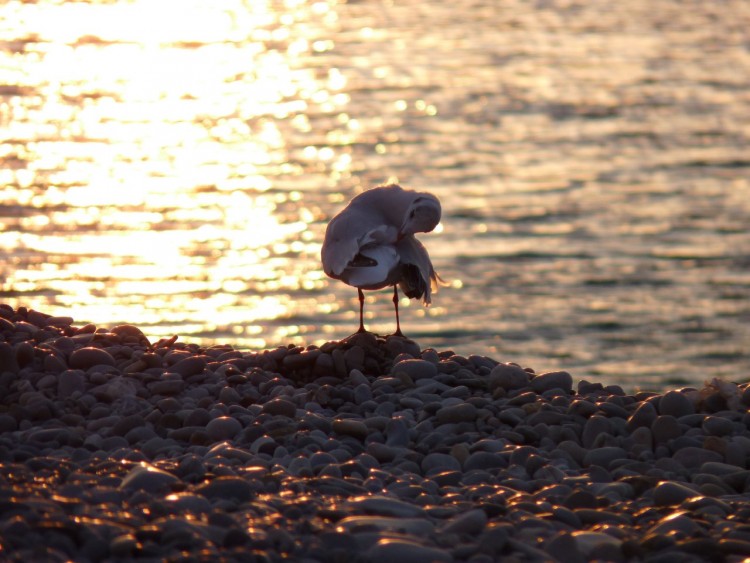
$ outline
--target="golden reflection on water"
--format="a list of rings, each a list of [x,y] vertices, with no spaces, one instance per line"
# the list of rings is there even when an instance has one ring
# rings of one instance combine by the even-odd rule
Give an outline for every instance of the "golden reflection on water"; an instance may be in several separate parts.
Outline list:
[[[336,67],[321,73],[298,61],[334,47],[324,31],[336,21],[335,2],[198,2],[147,0],[111,3],[7,3],[0,29],[0,77],[6,86],[0,102],[0,157],[5,165],[0,171],[1,203],[27,211],[6,223],[0,233],[0,247],[14,262],[0,284],[11,305],[24,306],[104,324],[128,322],[144,326],[154,338],[178,332],[194,341],[224,335],[247,345],[261,347],[305,328],[282,326],[269,330],[268,322],[294,316],[300,305],[289,292],[320,288],[323,276],[297,266],[294,257],[317,255],[318,246],[309,225],[317,219],[315,210],[306,208],[298,190],[277,189],[274,178],[299,176],[306,168],[326,161],[337,174],[346,174],[352,157],[326,146],[310,144],[292,157],[279,121],[300,134],[311,133],[310,112],[337,113],[347,103],[346,80]],[[345,133],[336,133],[338,146],[353,142],[356,124]],[[336,118],[346,124],[345,113]]]

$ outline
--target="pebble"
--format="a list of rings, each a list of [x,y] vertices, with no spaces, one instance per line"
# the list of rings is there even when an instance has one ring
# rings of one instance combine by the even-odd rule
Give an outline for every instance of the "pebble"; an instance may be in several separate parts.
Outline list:
[[[693,404],[686,396],[686,395],[678,391],[673,390],[665,393],[658,401],[658,412],[662,415],[670,415],[679,418],[686,415],[694,414],[695,410]]]
[[[75,350],[70,355],[68,362],[70,367],[74,369],[79,369],[86,370],[92,367],[101,365],[110,366],[116,366],[115,360],[110,353],[103,349],[92,347],[84,347]]]
[[[414,381],[421,379],[428,379],[435,378],[438,372],[436,364],[420,359],[407,359],[399,362],[394,365],[391,372],[394,376],[400,372],[404,373]]]
[[[537,375],[531,379],[531,387],[533,391],[540,394],[546,391],[554,389],[560,389],[567,393],[572,391],[573,382],[572,375],[565,371],[556,371]]]
[[[409,339],[361,334],[319,346],[280,346],[270,351],[244,352],[227,346],[203,347],[168,338],[153,345],[134,325],[104,329],[0,304],[0,470],[6,495],[0,500],[0,524],[4,553],[10,560],[45,558],[61,560],[181,560],[188,552],[213,560],[252,552],[256,560],[344,561],[544,561],[563,556],[565,561],[655,561],[738,560],[749,555],[750,427],[750,385],[713,381],[702,388],[630,395],[617,386],[578,382],[567,372],[542,373],[476,355],[465,356],[420,347]],[[46,551],[29,555],[27,537],[43,538]]]
[[[119,488],[126,490],[141,490],[150,493],[157,493],[171,490],[172,486],[179,482],[178,478],[171,474],[154,466],[146,464],[141,464],[136,466],[124,476]]]
[[[501,363],[494,367],[490,373],[489,380],[489,388],[491,391],[499,387],[508,390],[520,389],[528,386],[530,379],[530,374],[517,365]]]
[[[415,542],[396,539],[382,539],[368,551],[369,560],[374,561],[387,561],[390,563],[414,563],[415,561],[435,563],[452,562],[453,558],[450,553],[438,548],[425,546]]]
[[[233,417],[225,416],[220,416],[210,421],[206,426],[206,432],[211,439],[215,441],[229,440],[235,437],[242,429],[241,423]]]

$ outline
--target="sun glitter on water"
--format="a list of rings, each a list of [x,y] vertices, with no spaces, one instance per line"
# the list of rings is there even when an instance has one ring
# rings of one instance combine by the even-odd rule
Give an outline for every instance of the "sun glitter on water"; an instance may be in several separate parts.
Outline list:
[[[8,3],[0,30],[0,38],[13,47],[0,53],[3,83],[13,85],[20,95],[0,100],[0,118],[5,129],[0,138],[0,155],[9,165],[0,170],[1,204],[22,205],[33,212],[9,220],[0,231],[0,249],[17,261],[0,283],[0,291],[12,306],[27,306],[107,325],[122,321],[137,324],[155,338],[178,333],[205,344],[226,337],[241,345],[261,347],[305,330],[292,321],[307,304],[294,293],[321,287],[322,279],[296,258],[313,256],[318,252],[311,226],[317,216],[287,184],[321,159],[336,163],[337,174],[346,171],[349,156],[312,147],[291,159],[287,138],[311,131],[308,116],[316,106],[331,112],[348,100],[336,93],[346,82],[334,68],[323,76],[298,61],[333,46],[324,29],[335,19],[332,2],[285,2],[281,8],[268,2],[216,2],[148,1],[108,3]]]

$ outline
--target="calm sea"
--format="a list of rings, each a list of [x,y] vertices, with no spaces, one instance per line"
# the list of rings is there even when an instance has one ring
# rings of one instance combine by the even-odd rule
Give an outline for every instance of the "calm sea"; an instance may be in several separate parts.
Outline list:
[[[80,2],[40,0],[3,2],[0,21],[0,301],[110,327],[123,322],[138,324],[153,339],[178,333],[184,341],[258,349],[288,343],[312,344],[349,335],[357,326],[356,290],[323,275],[318,256],[326,223],[354,194],[389,180],[436,194],[444,205],[439,230],[421,237],[446,284],[427,310],[415,302],[402,304],[403,329],[423,346],[489,356],[546,371],[565,368],[579,378],[657,390],[717,376],[737,381],[750,377],[750,4],[744,0],[631,0],[269,1],[120,0]],[[366,324],[380,334],[395,329],[389,291],[368,294]]]

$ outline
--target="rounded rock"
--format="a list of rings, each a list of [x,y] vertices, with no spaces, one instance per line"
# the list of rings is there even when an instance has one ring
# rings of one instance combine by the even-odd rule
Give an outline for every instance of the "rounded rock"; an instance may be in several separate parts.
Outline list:
[[[291,402],[282,398],[276,398],[264,404],[262,408],[262,412],[274,415],[281,415],[290,418],[294,418],[296,414],[296,406]]]
[[[472,403],[460,403],[443,407],[438,410],[435,415],[438,422],[442,424],[447,423],[470,422],[475,421],[477,417],[477,409]]]
[[[524,370],[519,366],[512,364],[501,363],[494,367],[490,373],[489,378],[489,388],[491,391],[499,387],[508,390],[519,389],[528,386],[530,381],[530,374]]]
[[[242,426],[240,422],[234,418],[227,416],[223,416],[212,419],[206,426],[206,432],[210,438],[216,441],[227,440],[234,438],[242,429]]]
[[[369,561],[387,561],[390,563],[413,563],[417,561],[428,561],[432,563],[452,562],[453,558],[449,553],[441,549],[424,546],[415,542],[397,539],[382,539],[368,550]]]
[[[72,352],[69,358],[69,364],[71,368],[86,370],[94,366],[103,365],[115,367],[116,363],[114,357],[104,349],[92,347],[83,347]]]
[[[658,406],[659,415],[671,415],[677,418],[695,413],[695,409],[691,401],[682,393],[678,391],[673,390],[667,392],[659,399]]]
[[[533,391],[539,394],[543,393],[552,389],[561,389],[569,394],[572,390],[573,380],[571,374],[566,371],[555,371],[537,375],[531,381],[531,387]]]
[[[390,373],[394,375],[400,372],[406,373],[413,381],[421,379],[427,379],[436,377],[438,372],[436,364],[420,359],[407,359],[399,362],[394,365]]]

